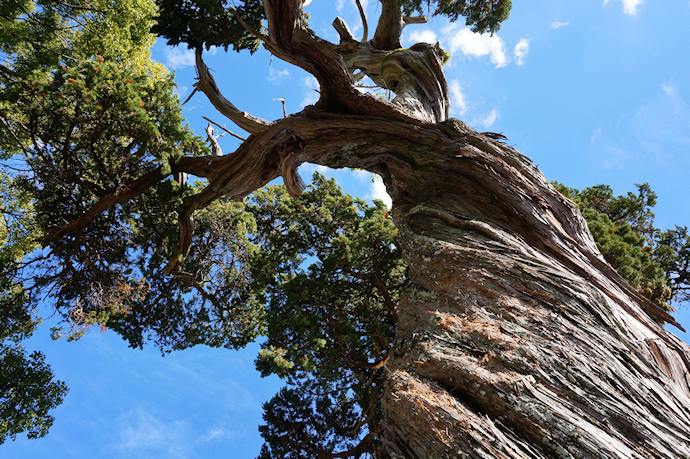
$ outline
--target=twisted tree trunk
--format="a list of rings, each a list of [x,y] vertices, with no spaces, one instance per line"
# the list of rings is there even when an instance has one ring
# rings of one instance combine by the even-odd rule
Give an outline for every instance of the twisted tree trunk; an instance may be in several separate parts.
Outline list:
[[[661,311],[633,290],[600,256],[583,220],[573,204],[558,194],[527,159],[512,149],[470,131],[459,123],[451,122],[440,128],[449,139],[433,150],[415,148],[416,164],[408,171],[393,172],[387,183],[394,192],[394,216],[413,284],[400,303],[395,356],[389,365],[389,376],[383,402],[385,416],[384,445],[390,456],[410,457],[690,457],[690,408],[687,345],[657,324],[643,309],[660,319]]]

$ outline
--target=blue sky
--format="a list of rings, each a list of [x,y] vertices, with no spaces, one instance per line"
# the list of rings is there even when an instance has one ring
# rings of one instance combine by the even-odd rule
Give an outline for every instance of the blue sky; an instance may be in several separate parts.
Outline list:
[[[607,182],[618,194],[634,190],[634,183],[649,182],[658,195],[657,226],[690,225],[690,60],[687,49],[690,44],[690,0],[603,0],[574,2],[570,0],[515,0],[511,16],[495,36],[471,34],[464,26],[433,18],[429,24],[407,27],[403,42],[406,47],[417,41],[438,41],[452,56],[446,70],[453,97],[452,115],[483,131],[502,132],[516,148],[532,159],[548,178],[579,188]],[[48,318],[27,347],[43,349],[59,378],[67,381],[72,389],[63,405],[53,413],[57,419],[47,438],[29,441],[24,438],[0,446],[0,457],[17,458],[149,458],[256,457],[262,442],[256,429],[261,420],[261,403],[269,399],[280,385],[280,380],[260,378],[252,367],[257,345],[239,352],[202,348],[161,356],[157,349],[131,350],[113,332],[94,331],[76,343],[50,342],[49,327],[55,320]],[[288,112],[295,112],[316,100],[316,82],[309,75],[261,51],[253,56],[215,50],[204,55],[224,95],[241,109],[271,120],[282,116],[282,105],[273,98],[285,98]],[[334,42],[338,40],[330,22],[339,14],[359,36],[361,25],[354,0],[314,0],[308,7],[314,32]],[[154,57],[175,70],[181,99],[187,99],[194,82],[193,56],[183,48],[170,49],[159,42],[154,49]],[[367,174],[330,170],[348,192],[369,198],[385,198],[383,187]],[[184,114],[194,129],[203,135],[204,115],[241,133],[212,109],[200,93],[187,103]],[[376,0],[364,1],[372,28],[379,10]],[[232,151],[237,144],[227,135],[219,139],[226,154]],[[681,308],[678,315],[680,323],[690,330],[690,311]],[[304,179],[308,179],[315,166],[302,166]],[[677,333],[688,342],[690,336]]]

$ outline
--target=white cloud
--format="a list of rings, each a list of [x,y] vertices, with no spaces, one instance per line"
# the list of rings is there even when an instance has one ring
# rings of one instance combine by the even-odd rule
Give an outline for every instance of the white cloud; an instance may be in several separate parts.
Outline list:
[[[449,44],[449,52],[453,54],[459,51],[468,56],[475,57],[489,56],[492,62],[498,68],[506,66],[508,62],[505,45],[502,39],[495,34],[480,34],[472,32],[469,28],[463,28],[458,30],[459,26],[452,24],[443,29],[444,38]]]
[[[486,115],[481,117],[477,122],[485,128],[488,128],[494,124],[500,117],[500,113],[497,109],[492,109],[491,112]]]
[[[353,172],[353,174],[358,180],[363,181],[369,179],[372,175],[372,173],[362,169],[355,169],[351,171]]]
[[[552,21],[554,22],[551,23],[551,27],[555,29],[557,29],[561,27],[564,27],[569,25],[569,22]]]
[[[180,47],[167,47],[165,50],[165,63],[168,68],[176,69],[187,66],[193,66],[195,63],[195,54],[193,50],[189,49],[184,49]]]
[[[458,80],[452,80],[449,82],[449,86],[451,98],[451,113],[456,116],[460,116],[465,114],[467,112],[468,106],[465,96]]]
[[[420,29],[413,29],[410,33],[406,35],[405,42],[414,43],[424,42],[433,44],[437,42],[438,38],[435,32],[431,30],[427,29],[426,30]]]
[[[671,97],[675,97],[676,95],[676,90],[674,85],[672,81],[668,82],[670,83],[663,83],[661,84],[662,90],[667,96]]]
[[[203,437],[198,440],[201,442],[208,442],[216,440],[223,440],[241,438],[247,434],[246,429],[242,427],[242,428],[236,430],[219,427],[210,428]]]
[[[529,40],[525,39],[526,38],[521,38],[514,48],[515,61],[518,66],[524,65],[524,60],[526,56],[529,51]]]
[[[285,69],[278,71],[271,67],[269,73],[269,81],[273,83],[278,84],[282,81],[283,78],[289,76],[289,70]]]
[[[123,415],[118,422],[120,426],[120,437],[117,443],[119,449],[134,451],[145,451],[162,453],[169,457],[182,457],[188,448],[188,444],[190,440],[190,426],[183,422],[179,421],[165,422],[156,418],[140,407]]]
[[[392,207],[392,199],[388,194],[386,190],[385,186],[381,178],[377,174],[373,180],[368,198],[373,200],[374,199],[378,199],[384,202],[384,203],[390,210]]]
[[[310,76],[304,78],[304,83],[307,89],[300,103],[304,107],[308,105],[312,105],[318,101],[320,97],[318,91],[320,87],[316,78],[310,75]]]
[[[637,14],[637,7],[644,2],[642,0],[621,0],[623,6],[623,10],[625,14],[633,16]],[[604,5],[608,3],[611,0],[604,0]]]

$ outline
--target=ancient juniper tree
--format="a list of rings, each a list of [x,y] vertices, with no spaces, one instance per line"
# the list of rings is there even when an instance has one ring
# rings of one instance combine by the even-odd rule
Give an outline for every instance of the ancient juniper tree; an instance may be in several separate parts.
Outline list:
[[[330,450],[295,426],[284,435],[301,433],[304,455],[339,457],[369,452],[381,457],[690,457],[690,353],[688,347],[659,324],[675,320],[629,285],[602,257],[577,207],[554,188],[527,158],[492,135],[477,132],[449,116],[449,92],[443,70],[445,54],[440,47],[422,43],[404,49],[399,41],[405,25],[424,20],[412,15],[427,7],[454,20],[463,15],[477,31],[494,31],[508,15],[510,1],[381,1],[381,13],[372,37],[355,38],[341,19],[333,22],[341,42],[329,43],[311,31],[300,0],[247,0],[234,7],[221,1],[199,2],[162,0],[156,32],[174,44],[185,43],[196,50],[197,87],[221,113],[250,135],[235,152],[221,156],[170,156],[170,162],[102,195],[92,208],[74,220],[51,230],[43,242],[60,245],[118,217],[111,210],[133,199],[140,205],[156,205],[160,196],[146,195],[169,175],[182,172],[207,180],[206,186],[183,195],[178,208],[179,237],[161,236],[157,242],[176,241],[163,272],[184,279],[184,266],[194,249],[205,212],[227,199],[241,200],[279,176],[294,199],[305,189],[296,169],[304,163],[365,169],[381,176],[393,201],[392,218],[398,232],[397,245],[409,268],[404,289],[392,295],[373,275],[371,284],[389,304],[395,330],[391,342],[381,346],[379,359],[363,363],[380,371],[363,400],[350,451]],[[271,54],[312,74],[321,85],[318,103],[276,122],[257,118],[234,106],[220,92],[203,59],[204,48],[214,44],[249,50],[263,45]],[[390,103],[359,91],[355,81],[363,75],[396,95]],[[289,391],[281,394],[284,403],[299,402],[299,395]],[[178,318],[166,317],[172,328]],[[248,310],[237,307],[239,317]]]

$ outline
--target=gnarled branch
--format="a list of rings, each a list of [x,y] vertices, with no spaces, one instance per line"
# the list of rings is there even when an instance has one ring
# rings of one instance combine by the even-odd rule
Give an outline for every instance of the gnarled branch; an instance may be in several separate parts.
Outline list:
[[[203,92],[216,109],[228,118],[238,126],[251,134],[257,134],[263,132],[266,128],[272,124],[268,121],[254,116],[239,110],[221,94],[208,68],[202,58],[202,51],[200,48],[196,50],[196,65],[199,81],[195,84],[195,88]]]
[[[336,48],[336,46],[318,37],[308,28],[301,9],[302,0],[263,0],[268,26],[269,41],[263,45],[277,57],[301,68],[314,76],[320,84],[320,98],[316,106],[333,112],[389,116],[395,118],[410,116],[394,106],[369,95],[359,92],[354,86],[352,78]]]

